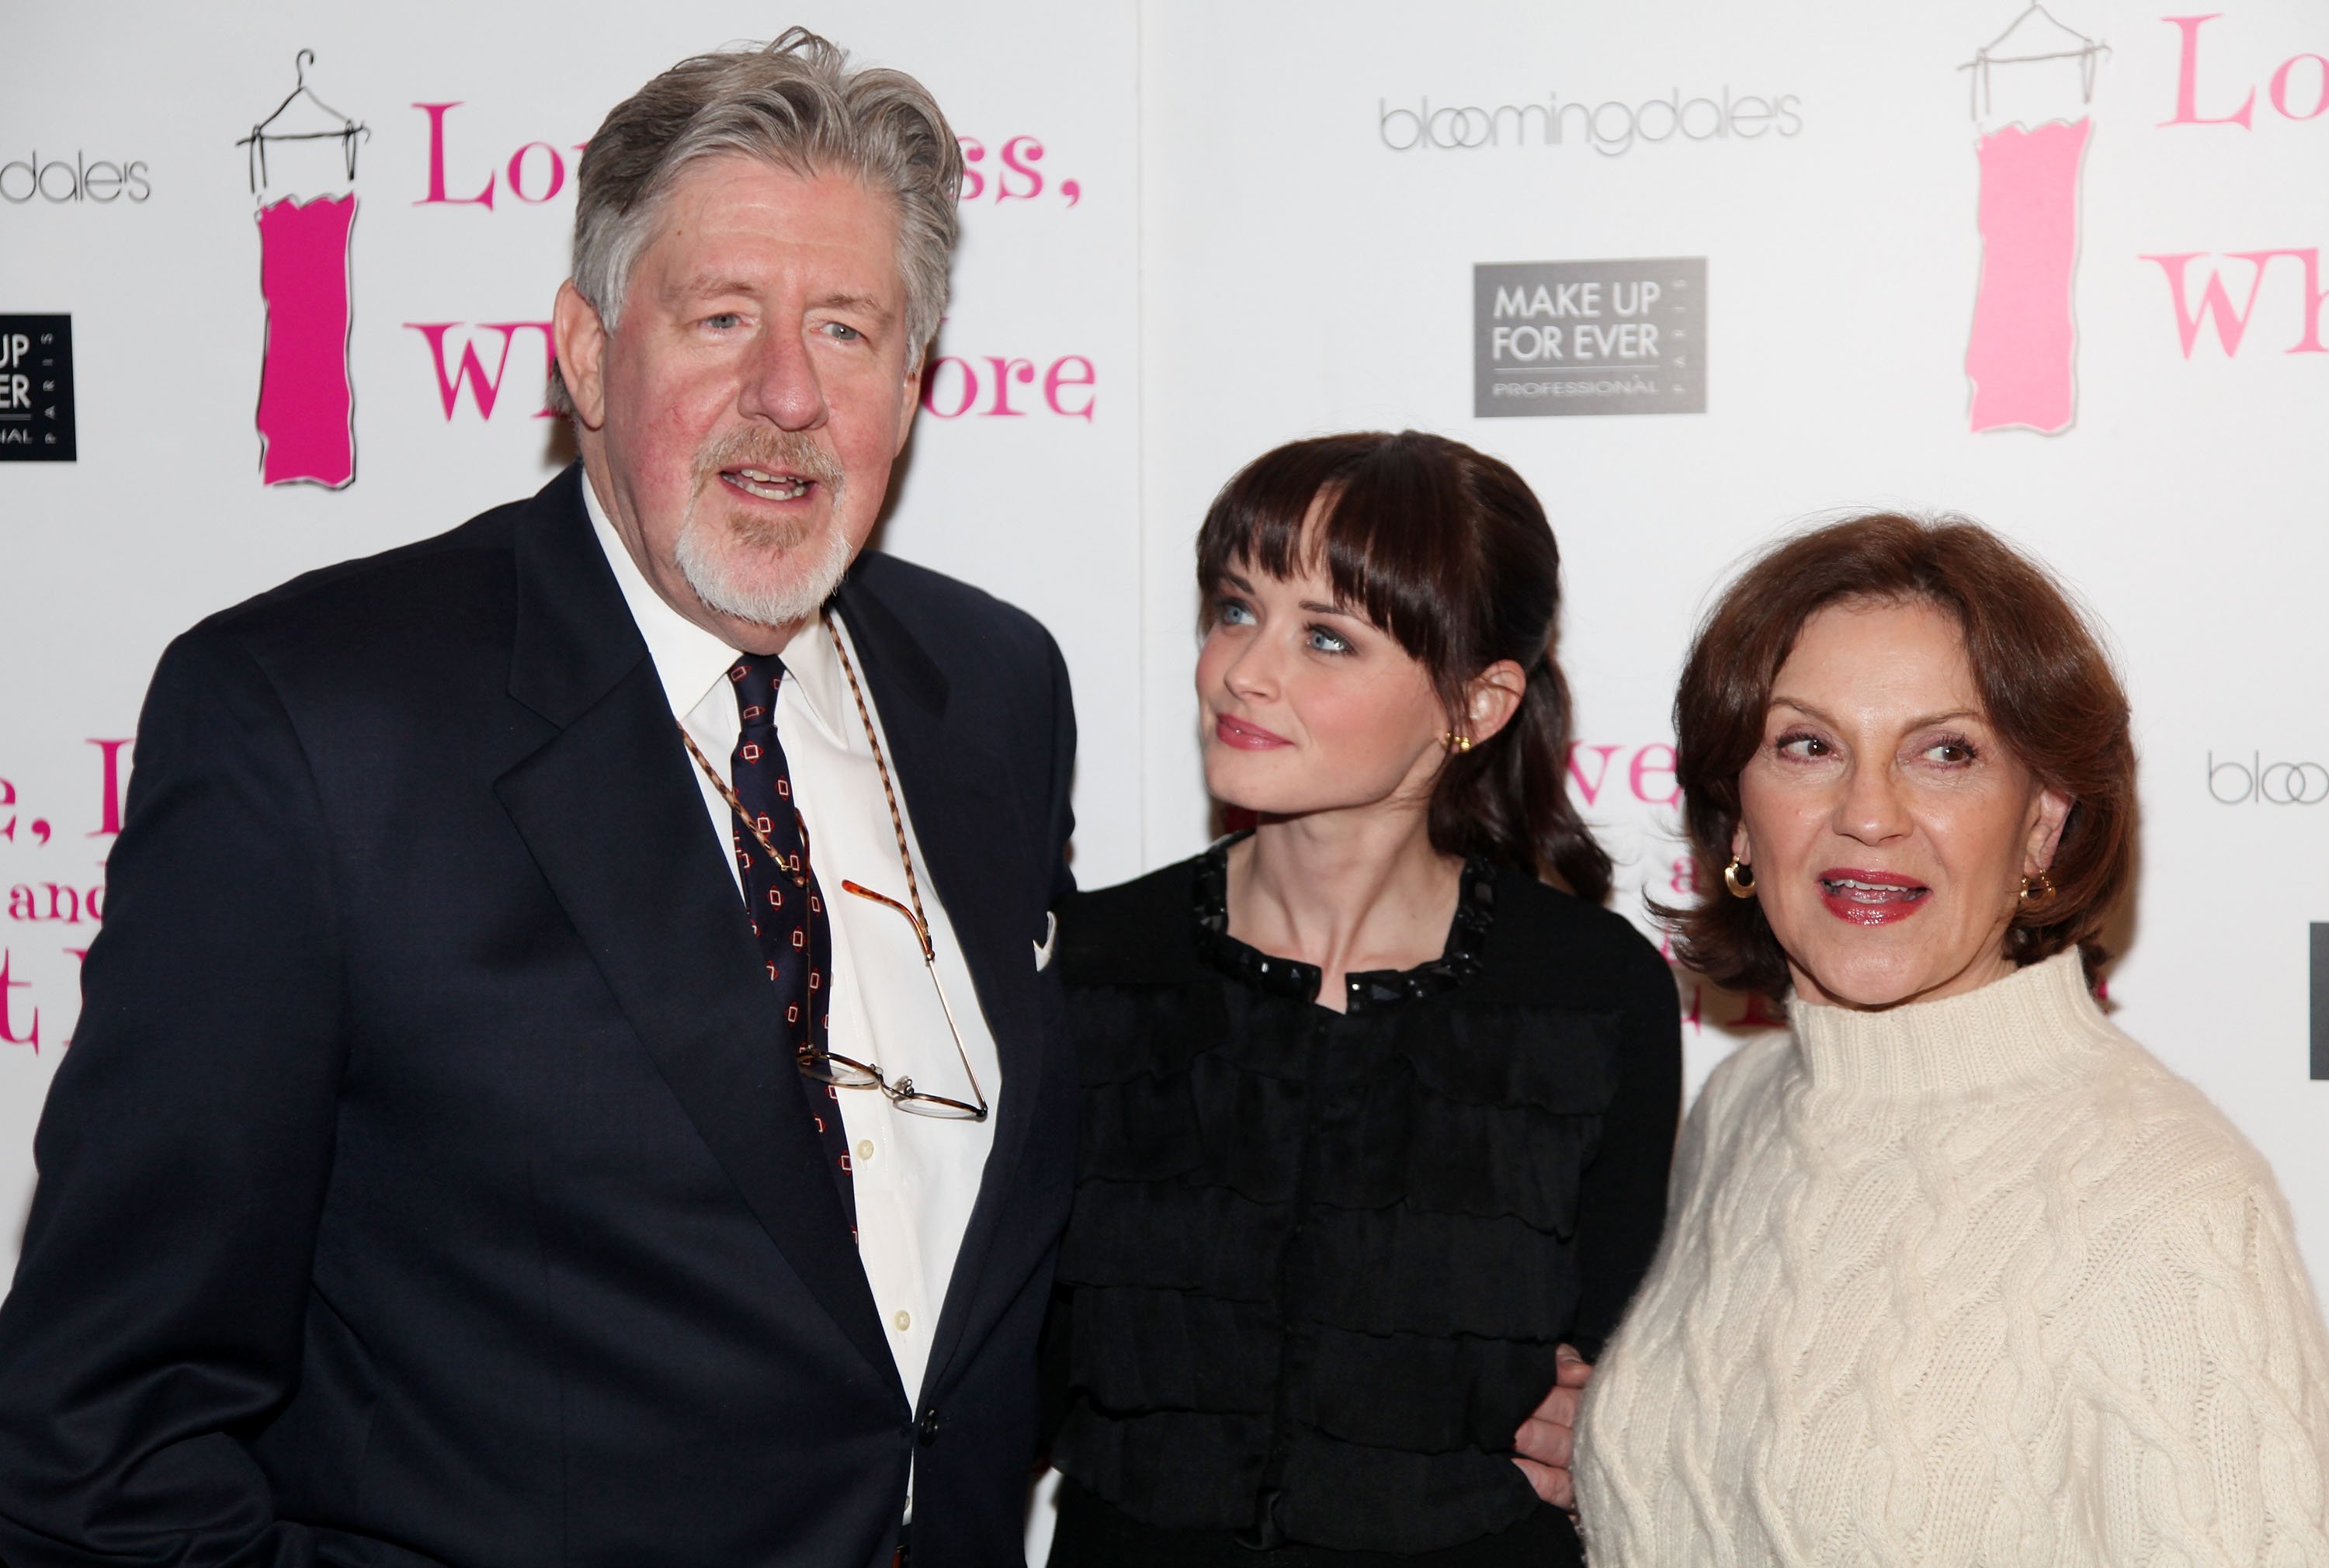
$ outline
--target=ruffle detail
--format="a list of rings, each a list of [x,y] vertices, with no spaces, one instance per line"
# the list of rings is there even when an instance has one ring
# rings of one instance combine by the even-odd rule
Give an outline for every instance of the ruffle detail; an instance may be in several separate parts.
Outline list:
[[[1355,1211],[1316,1205],[1299,1217],[1282,1206],[1259,1205],[1221,1188],[1161,1188],[1095,1182],[1080,1188],[1073,1221],[1059,1261],[1059,1279],[1070,1285],[1190,1291],[1220,1300],[1273,1305],[1287,1319],[1372,1334],[1470,1334],[1530,1339],[1558,1334],[1575,1309],[1579,1291],[1571,1246],[1513,1219],[1416,1214],[1399,1207]],[[1280,1292],[1282,1274],[1297,1281],[1290,1302]]]
[[[1285,1410],[1293,1419],[1338,1441],[1418,1452],[1501,1451],[1558,1374],[1557,1341],[1542,1338],[1500,1338],[1442,1332],[1363,1333],[1312,1323],[1302,1336],[1306,1376],[1289,1389]],[[1261,1304],[1229,1301],[1193,1292],[1129,1287],[1089,1287],[1077,1291],[1070,1327],[1070,1380],[1099,1414],[1121,1416],[1169,1411],[1267,1420],[1274,1412],[1283,1349],[1275,1316]]]
[[[1266,1486],[1258,1456],[1270,1433],[1253,1418],[1162,1412],[1120,1421],[1104,1420],[1080,1404],[1070,1413],[1053,1449],[1054,1462],[1095,1495],[1163,1529],[1240,1530],[1257,1546],[1297,1541],[1333,1549],[1419,1553],[1447,1547],[1507,1529],[1537,1505],[1535,1496],[1517,1467],[1500,1451],[1425,1453],[1346,1442],[1303,1427],[1293,1431],[1277,1485]]]
[[[1255,1204],[1293,1203],[1306,1154],[1315,1201],[1350,1208],[1403,1207],[1419,1214],[1517,1218],[1536,1233],[1565,1238],[1573,1234],[1579,1174],[1598,1152],[1599,1119],[1615,1093],[1621,1023],[1615,1014],[1514,1009],[1437,1009],[1429,1019],[1393,1009],[1337,1021],[1322,1047],[1311,1007],[1212,991],[1160,999],[1102,991],[1070,1000],[1076,1038],[1092,1044],[1084,1054],[1080,1164],[1085,1181],[1221,1187]]]

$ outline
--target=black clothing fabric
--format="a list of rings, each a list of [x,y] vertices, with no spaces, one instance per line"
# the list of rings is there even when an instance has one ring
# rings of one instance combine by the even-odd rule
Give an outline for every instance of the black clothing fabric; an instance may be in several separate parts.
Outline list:
[[[40,1180],[0,1333],[0,1557],[14,1568],[135,1563],[603,1568],[887,1568],[913,1473],[918,1568],[982,1568],[1019,1561],[1037,1427],[1036,1341],[1071,1188],[1074,1089],[1060,987],[1032,959],[1065,878],[1073,729],[1064,666],[1035,622],[976,590],[890,558],[861,556],[838,596],[934,885],[949,909],[1003,1066],[993,1150],[940,1311],[923,1387],[905,1389],[850,1235],[757,945],[656,671],[585,512],[578,467],[535,495],[409,548],[312,574],[208,620],[171,644],[153,681],[74,1045],[60,1066],[36,1138]]]
[[[1541,1505],[1510,1456],[1513,1432],[1554,1384],[1558,1342],[1595,1357],[1647,1267],[1661,1229],[1680,1095],[1679,1005],[1670,971],[1627,923],[1512,870],[1469,864],[1442,957],[1411,971],[1349,975],[1346,1014],[1316,1005],[1317,969],[1255,951],[1226,932],[1226,840],[1202,857],[1063,906],[1060,942],[1083,1094],[1076,1200],[1058,1271],[1067,1394],[1053,1462],[1101,1503],[1157,1530],[1232,1533],[1257,1563],[1287,1547],[1416,1554],[1477,1545],[1481,1563],[1501,1561],[1494,1540],[1534,1517],[1577,1558],[1567,1519]],[[1053,1563],[1117,1561],[1108,1554],[1078,1555],[1073,1538]]]
[[[1062,1478],[1051,1564],[1107,1564],[1108,1568],[1561,1568],[1582,1562],[1576,1533],[1563,1511],[1542,1506],[1523,1515],[1518,1522],[1495,1535],[1441,1550],[1409,1554],[1288,1545],[1257,1552],[1240,1532],[1163,1529],[1145,1523],[1097,1498],[1069,1478]]]

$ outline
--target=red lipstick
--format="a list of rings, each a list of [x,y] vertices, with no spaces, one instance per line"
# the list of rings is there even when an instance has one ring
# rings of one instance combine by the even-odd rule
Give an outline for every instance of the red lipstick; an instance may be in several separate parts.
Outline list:
[[[1822,902],[1833,915],[1862,926],[1880,926],[1905,919],[1920,910],[1932,891],[1928,885],[1896,874],[1859,869],[1830,868],[1816,875]]]
[[[1285,746],[1292,744],[1287,739],[1259,726],[1224,715],[1217,715],[1214,737],[1221,744],[1240,749],[1258,751]]]

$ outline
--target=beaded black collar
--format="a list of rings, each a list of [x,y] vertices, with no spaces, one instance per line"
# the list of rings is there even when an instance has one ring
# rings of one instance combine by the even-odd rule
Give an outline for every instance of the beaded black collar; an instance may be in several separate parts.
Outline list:
[[[1467,859],[1461,874],[1458,900],[1441,956],[1409,970],[1357,972],[1346,975],[1347,1008],[1350,1013],[1440,994],[1463,983],[1481,969],[1480,952],[1495,915],[1495,868],[1476,856]],[[1323,977],[1318,966],[1264,953],[1229,934],[1226,906],[1228,850],[1250,831],[1221,837],[1200,858],[1193,881],[1193,913],[1199,953],[1225,973],[1274,997],[1315,1001]]]

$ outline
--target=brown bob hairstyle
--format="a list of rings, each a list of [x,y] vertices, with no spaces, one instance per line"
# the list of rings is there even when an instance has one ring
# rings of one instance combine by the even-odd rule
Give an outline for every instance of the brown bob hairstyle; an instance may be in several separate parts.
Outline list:
[[[1655,910],[1673,928],[1681,961],[1725,987],[1784,996],[1791,981],[1786,958],[1757,899],[1727,897],[1721,881],[1740,812],[1740,775],[1762,742],[1772,687],[1801,630],[1815,613],[1834,603],[1925,601],[1951,615],[1961,627],[1976,690],[2002,739],[2044,784],[2073,801],[2048,873],[2054,894],[2019,907],[2005,939],[2007,956],[2024,966],[2078,945],[2090,974],[2105,956],[2094,938],[2131,879],[2136,764],[2126,699],[2104,651],[2050,572],[1985,528],[1968,520],[1872,513],[1829,524],[1782,542],[1751,562],[1702,623],[1682,678],[1674,709],[1685,830],[1697,864],[1697,904]]]
[[[1608,897],[1612,862],[1579,819],[1565,786],[1572,709],[1553,648],[1560,602],[1558,547],[1543,510],[1527,485],[1509,465],[1447,437],[1409,431],[1336,435],[1293,443],[1257,457],[1228,483],[1210,507],[1198,536],[1197,577],[1208,628],[1226,576],[1243,569],[1287,578],[1322,562],[1337,604],[1359,611],[1427,669],[1457,728],[1462,728],[1466,684],[1491,663],[1510,658],[1525,671],[1525,690],[1514,718],[1494,737],[1445,759],[1429,807],[1429,832],[1435,850],[1523,868],[1595,904]],[[1315,502],[1321,516],[1305,530]]]

